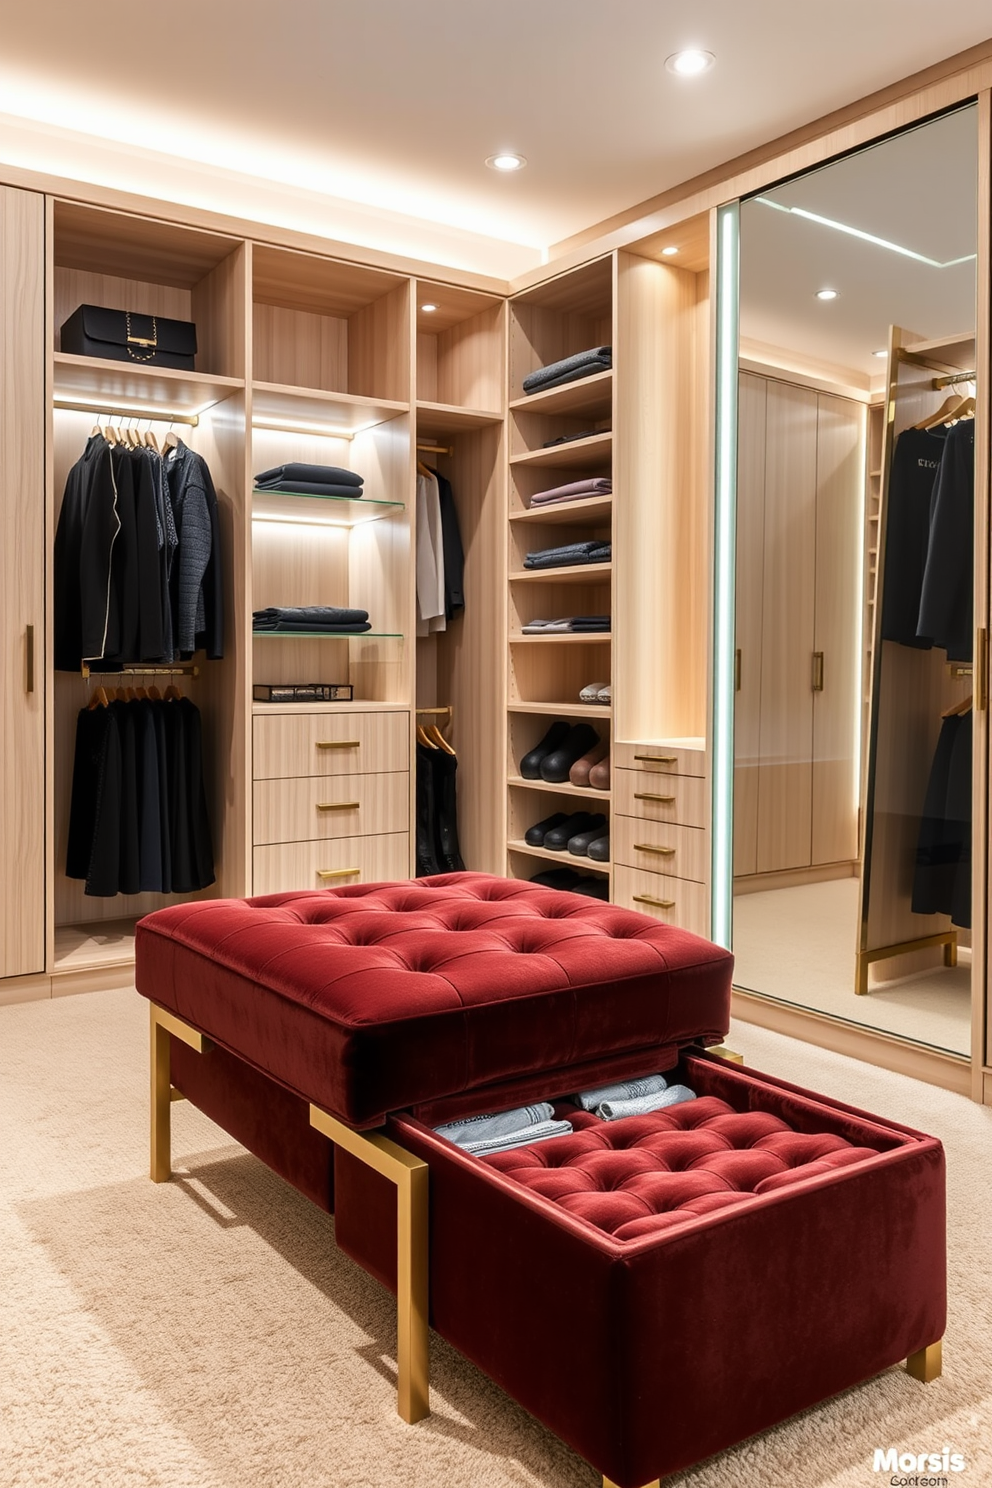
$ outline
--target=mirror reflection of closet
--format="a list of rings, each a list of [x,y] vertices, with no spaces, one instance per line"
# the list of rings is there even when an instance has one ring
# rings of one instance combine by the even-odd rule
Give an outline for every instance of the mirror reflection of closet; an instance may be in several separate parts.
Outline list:
[[[956,1053],[970,1050],[971,998],[970,947],[974,449],[978,109],[972,104],[763,193],[741,204],[734,821],[734,946],[739,987]]]

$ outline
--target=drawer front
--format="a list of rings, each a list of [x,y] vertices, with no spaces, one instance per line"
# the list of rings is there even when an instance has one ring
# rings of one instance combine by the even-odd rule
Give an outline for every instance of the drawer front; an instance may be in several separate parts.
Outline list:
[[[703,884],[669,877],[617,864],[613,876],[613,900],[617,905],[651,915],[667,923],[703,936],[709,936],[709,892]]]
[[[255,847],[253,857],[253,893],[259,895],[296,890],[305,890],[409,878],[409,833],[393,833],[377,836],[333,839],[325,842],[284,843]]]
[[[645,821],[618,815],[614,821],[611,833],[611,846],[614,862],[680,879],[690,879],[703,884],[708,878],[708,834],[700,828]]]
[[[703,777],[707,774],[705,751],[665,746],[661,744],[639,744],[628,742],[615,742],[612,749],[613,762],[616,768]]]
[[[620,814],[649,821],[678,823],[684,826],[702,828],[707,825],[708,795],[708,782],[702,777],[671,775],[659,783],[658,771],[621,769],[615,772],[613,779],[613,795],[615,810]]]
[[[406,712],[384,713],[356,713],[256,716],[253,720],[253,779],[262,779],[386,772],[408,770],[410,761],[409,716]]]
[[[259,780],[253,786],[253,840],[255,844],[285,843],[405,832],[409,831],[409,774],[405,771],[370,775],[349,775]]]

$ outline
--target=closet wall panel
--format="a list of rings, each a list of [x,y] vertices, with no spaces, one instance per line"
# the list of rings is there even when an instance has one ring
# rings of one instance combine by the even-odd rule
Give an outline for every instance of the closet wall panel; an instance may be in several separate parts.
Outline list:
[[[44,266],[45,200],[40,194],[0,187],[0,448],[0,653],[0,840],[5,846],[0,862],[0,977],[42,972],[45,960],[45,597],[45,341]]]
[[[744,372],[739,379],[739,440],[737,517],[736,614],[737,685],[735,698],[734,853],[734,876],[751,875],[757,872],[757,839],[760,742],[762,588],[764,565],[765,438],[767,380]]]

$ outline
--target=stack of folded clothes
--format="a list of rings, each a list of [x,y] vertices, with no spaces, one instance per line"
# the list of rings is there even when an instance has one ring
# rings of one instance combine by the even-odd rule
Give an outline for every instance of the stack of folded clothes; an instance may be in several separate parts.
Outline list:
[[[352,471],[339,467],[301,463],[288,463],[261,473],[255,477],[255,488],[262,491],[302,494],[315,496],[360,498],[363,494],[363,478]]]
[[[589,615],[558,618],[549,620],[537,618],[522,626],[522,633],[547,635],[562,634],[593,634],[610,632],[610,615]]]
[[[577,1094],[573,1100],[584,1111],[591,1112],[603,1120],[616,1120],[632,1116],[639,1116],[696,1098],[695,1093],[685,1085],[670,1084],[664,1075],[655,1074],[601,1087]]]
[[[542,442],[542,448],[549,448],[583,439],[595,437],[599,433],[609,432],[609,421],[605,420],[605,427],[586,429],[560,435]]]
[[[612,547],[610,542],[601,542],[593,540],[565,545],[527,553],[524,560],[524,568],[529,569],[554,568],[571,565],[607,562],[612,559]]]
[[[267,633],[304,633],[317,632],[331,634],[353,634],[371,631],[368,612],[362,609],[316,606],[312,607],[271,607],[253,612],[253,631]]]
[[[525,394],[531,395],[562,384],[578,380],[612,368],[612,349],[609,345],[591,348],[538,369],[524,378],[522,386]]]
[[[571,1133],[573,1129],[568,1120],[555,1120],[552,1104],[545,1102],[494,1114],[475,1116],[444,1124],[435,1129],[438,1134],[468,1152],[480,1155],[497,1152]]]
[[[590,477],[568,483],[536,493],[531,496],[529,504],[531,509],[571,501],[612,494],[612,477]]]

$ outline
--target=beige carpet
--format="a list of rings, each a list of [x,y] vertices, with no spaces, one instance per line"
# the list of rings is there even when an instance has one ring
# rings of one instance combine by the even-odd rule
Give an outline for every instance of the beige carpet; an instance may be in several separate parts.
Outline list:
[[[735,984],[956,1053],[969,1054],[971,1037],[971,966],[943,967],[871,986],[870,995],[859,997],[854,993],[855,953],[859,907],[859,881],[848,878],[735,896],[734,905]]]
[[[186,1174],[161,1187],[146,1180],[146,1022],[144,1005],[133,993],[117,991],[0,1009],[0,1484],[14,1488],[353,1488],[596,1488],[593,1471],[439,1340],[432,1339],[432,1418],[412,1428],[394,1414],[394,1326],[391,1299],[333,1246],[333,1225],[184,1102],[174,1108],[175,1155]],[[951,1308],[943,1379],[925,1388],[897,1369],[671,1481],[703,1488],[869,1488],[889,1480],[871,1471],[874,1448],[963,1451],[969,1468],[950,1480],[964,1488],[992,1484],[992,1377],[990,1272],[992,1113],[951,1094],[743,1025],[733,1035],[749,1062],[934,1132],[948,1144],[950,1163]],[[871,1264],[851,1235],[851,1265]]]

